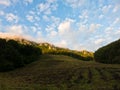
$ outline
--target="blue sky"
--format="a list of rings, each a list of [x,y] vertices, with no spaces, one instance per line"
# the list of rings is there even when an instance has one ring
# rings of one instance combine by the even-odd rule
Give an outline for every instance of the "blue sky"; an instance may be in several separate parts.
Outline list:
[[[98,49],[100,47],[120,38],[120,0],[0,0],[0,36],[3,37],[17,37],[19,36],[31,40],[38,42],[48,42],[53,44],[57,46],[68,48],[76,50],[82,50],[86,49],[87,50],[94,51]]]

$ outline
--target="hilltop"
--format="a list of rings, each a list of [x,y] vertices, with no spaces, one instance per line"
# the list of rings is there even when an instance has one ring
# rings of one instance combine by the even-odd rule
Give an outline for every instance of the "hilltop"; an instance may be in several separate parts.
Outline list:
[[[12,38],[8,37],[4,37],[3,39],[3,36],[0,40],[0,63],[1,61],[0,66],[0,71],[7,71],[15,69],[21,67],[26,66],[26,64],[28,64],[34,61],[38,60],[39,56],[44,54],[61,55],[65,55],[70,56],[76,58],[80,59],[78,60],[83,60],[88,61],[93,59],[93,53],[86,51],[81,51],[69,50],[71,49],[57,47],[51,44],[47,43],[38,43],[31,41],[21,38],[17,37]]]
[[[55,54],[59,55],[57,54],[72,56],[72,57],[82,59],[87,61],[92,60],[93,60],[93,52],[90,52],[86,50],[79,51],[75,50],[71,50],[67,48],[64,48],[58,47],[52,44],[46,42],[40,43],[39,43],[25,39],[19,36],[13,36],[9,35],[11,36],[7,35],[3,36],[5,35],[1,36],[1,38],[8,40],[13,40],[25,45],[30,45],[38,47],[41,49],[43,54]]]

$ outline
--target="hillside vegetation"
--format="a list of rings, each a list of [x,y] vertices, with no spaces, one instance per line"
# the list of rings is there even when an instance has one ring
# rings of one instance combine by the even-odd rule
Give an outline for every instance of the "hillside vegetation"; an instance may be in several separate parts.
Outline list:
[[[0,75],[0,90],[120,90],[120,68],[119,64],[105,64],[97,63],[93,61],[84,61],[73,58],[68,56],[58,55],[41,55],[40,60],[33,62],[25,67],[24,68],[20,68],[13,71],[7,72],[1,72]]]
[[[19,42],[14,40],[0,39],[0,71],[6,71],[14,69],[20,67],[24,66],[24,65],[32,62],[33,61],[37,60],[40,55],[42,54],[41,49],[35,46],[28,44],[19,43]]]
[[[39,48],[42,49],[43,54],[47,54],[58,55],[66,55],[71,57],[76,58],[80,60],[88,61],[93,60],[93,52],[91,52],[84,50],[83,51],[71,50],[70,49],[57,47],[48,43],[42,43],[37,46],[41,47]]]
[[[87,61],[92,60],[93,60],[93,52],[90,52],[85,50],[81,51],[71,50],[67,48],[64,48],[58,47],[48,43],[38,43],[31,41],[18,37],[14,38],[13,38],[11,39],[13,40],[21,44],[28,45],[30,45],[38,47],[42,50],[42,54],[46,54],[59,55],[65,55],[73,57],[79,59]],[[10,38],[4,38],[8,41],[9,40],[11,40]]]
[[[65,55],[70,56],[76,58],[80,60],[89,61],[89,60],[93,60],[93,54],[92,52],[84,51],[86,50],[82,51],[69,50],[71,49],[57,47],[51,44],[47,43],[38,43],[30,41],[20,38],[11,38],[13,39],[8,38],[2,39],[1,37],[0,42],[0,71],[7,71],[12,70],[16,68],[25,66],[27,64],[37,60],[40,55],[43,54],[61,55]]]
[[[114,63],[118,64],[119,63],[120,65],[120,39],[107,45],[103,47],[102,47],[96,51],[94,55],[95,59],[97,62],[107,63],[116,64]]]
[[[119,54],[120,48],[120,40],[119,40],[101,48],[96,51],[94,55],[95,55],[95,60],[97,61],[92,60],[93,58],[93,54],[92,52],[84,51],[79,51],[71,50],[64,48],[54,47],[56,46],[46,43],[37,43],[29,41],[23,39],[19,40],[4,39],[0,39],[0,71],[10,71],[8,72],[0,72],[0,90],[120,90],[120,65],[118,64],[120,59],[119,58],[120,52]],[[109,63],[118,63],[116,64],[108,64]],[[101,64],[103,63],[107,63],[107,64]],[[21,67],[23,68],[18,68]]]

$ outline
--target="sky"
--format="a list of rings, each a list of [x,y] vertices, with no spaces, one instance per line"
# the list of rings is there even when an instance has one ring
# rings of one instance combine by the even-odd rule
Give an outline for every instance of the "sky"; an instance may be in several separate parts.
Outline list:
[[[6,36],[19,36],[27,39],[30,40],[38,42],[46,42],[51,43],[57,46],[71,49],[76,50],[84,50],[95,51],[99,48],[107,44],[120,38],[120,0],[0,0],[0,35],[1,37]]]

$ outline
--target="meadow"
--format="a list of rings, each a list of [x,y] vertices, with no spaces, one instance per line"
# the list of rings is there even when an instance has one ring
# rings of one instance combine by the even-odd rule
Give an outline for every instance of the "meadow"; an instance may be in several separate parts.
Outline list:
[[[84,61],[73,58],[68,56],[60,55],[51,55],[47,54],[45,55],[41,55],[39,60],[33,62],[25,66],[11,71],[5,72],[0,72],[0,90],[120,90],[120,64],[104,64],[93,61]]]

